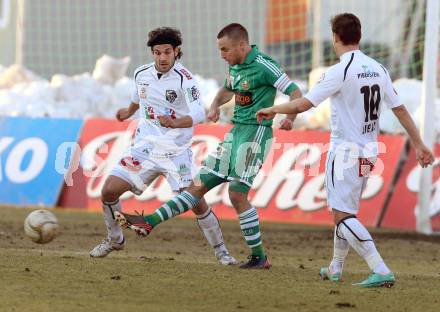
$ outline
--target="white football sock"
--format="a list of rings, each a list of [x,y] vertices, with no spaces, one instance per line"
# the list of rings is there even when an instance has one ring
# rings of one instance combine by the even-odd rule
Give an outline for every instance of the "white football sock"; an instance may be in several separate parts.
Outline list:
[[[208,210],[203,214],[196,216],[198,224],[210,246],[214,248],[216,252],[227,251],[226,247],[225,247],[221,230],[219,222],[216,216],[209,207]]]
[[[385,264],[382,259],[376,248],[373,240],[370,234],[366,228],[355,218],[347,218],[349,219],[342,220],[339,225],[339,232],[343,234],[352,248],[365,260],[372,271],[376,273],[384,275],[390,273],[390,271]]]
[[[333,258],[331,262],[329,267],[332,274],[337,273],[342,273],[343,267],[344,262],[347,255],[348,254],[350,245],[341,232],[342,231],[338,231],[338,227],[336,226],[335,225],[334,234],[334,251]]]
[[[102,209],[103,207],[104,215],[104,220],[107,228],[107,232],[108,232],[107,236],[111,241],[122,242],[123,238],[123,233],[121,228],[119,224],[115,221],[114,216],[114,211],[121,211],[121,205],[119,201],[119,200],[116,201],[111,203],[103,202]]]

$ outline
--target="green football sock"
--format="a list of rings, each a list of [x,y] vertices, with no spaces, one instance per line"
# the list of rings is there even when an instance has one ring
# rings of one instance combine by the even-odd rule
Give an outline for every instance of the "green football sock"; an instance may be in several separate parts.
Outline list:
[[[240,214],[239,213],[240,226],[248,247],[250,247],[252,251],[252,255],[263,257],[265,257],[265,254],[261,238],[258,215],[256,210],[253,206],[252,208]]]
[[[144,217],[144,220],[148,223],[153,226],[153,228],[162,222],[167,220],[178,215],[187,211],[195,207],[198,203],[199,199],[195,197],[190,193],[185,191],[165,203],[160,207],[153,213]]]

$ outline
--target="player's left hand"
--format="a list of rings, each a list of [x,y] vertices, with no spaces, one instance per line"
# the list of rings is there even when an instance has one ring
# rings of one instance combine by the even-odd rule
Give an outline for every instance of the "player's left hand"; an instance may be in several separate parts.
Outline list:
[[[260,123],[265,119],[269,120],[274,118],[276,114],[273,111],[271,107],[267,108],[265,108],[258,111],[256,114],[257,121]]]
[[[293,126],[293,121],[290,119],[286,118],[282,120],[281,119],[280,125],[280,129],[285,130],[287,131],[292,130]]]
[[[416,148],[416,157],[419,163],[422,167],[423,168],[425,168],[430,165],[434,162],[435,158],[432,152],[424,145],[421,146]]]
[[[157,117],[161,125],[162,126],[168,128],[175,128],[175,124],[174,119],[173,119],[169,116],[159,116]]]

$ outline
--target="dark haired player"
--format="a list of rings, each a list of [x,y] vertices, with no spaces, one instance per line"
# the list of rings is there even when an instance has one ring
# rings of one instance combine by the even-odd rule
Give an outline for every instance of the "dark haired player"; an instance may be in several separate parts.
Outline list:
[[[158,208],[154,214],[142,218],[137,216],[121,215],[121,223],[146,236],[161,220],[156,216],[166,209],[174,209],[178,206],[182,206],[186,210],[192,209],[207,192],[218,185],[229,181],[229,197],[239,217],[240,226],[247,245],[252,250],[247,262],[239,267],[245,269],[267,269],[271,266],[262,244],[258,214],[256,208],[251,205],[248,199],[248,195],[254,179],[259,171],[270,148],[272,139],[272,121],[266,121],[259,124],[254,114],[260,109],[273,106],[277,90],[288,95],[293,99],[301,96],[300,90],[280,68],[278,64],[270,57],[260,52],[257,46],[249,44],[248,32],[241,24],[233,23],[224,27],[217,35],[217,42],[221,56],[229,65],[229,73],[224,86],[217,94],[208,113],[208,119],[215,122],[219,117],[219,108],[235,95],[235,106],[233,120],[234,126],[213,154],[209,156],[204,167],[200,170],[195,184],[194,181],[186,191]],[[283,129],[290,129],[290,126]]]
[[[137,68],[134,72],[135,90],[132,96],[132,101],[128,108],[121,108],[116,114],[117,120],[123,121],[129,118],[139,109],[139,122],[136,130],[134,143],[110,173],[102,189],[102,199],[105,223],[107,227],[108,236],[89,253],[93,257],[104,257],[114,250],[124,249],[125,241],[121,227],[115,220],[115,213],[121,211],[120,195],[128,191],[140,195],[147,186],[160,175],[165,176],[174,193],[181,193],[191,182],[195,172],[190,144],[195,124],[205,121],[205,113],[201,103],[197,84],[190,71],[180,63],[182,39],[180,31],[169,27],[161,27],[149,32],[147,44],[153,54],[154,62]],[[208,242],[215,250],[216,257],[222,265],[236,264],[236,260],[230,255],[224,244],[218,219],[202,198],[193,208],[198,223]],[[179,206],[163,209],[157,216],[162,222],[185,211]]]

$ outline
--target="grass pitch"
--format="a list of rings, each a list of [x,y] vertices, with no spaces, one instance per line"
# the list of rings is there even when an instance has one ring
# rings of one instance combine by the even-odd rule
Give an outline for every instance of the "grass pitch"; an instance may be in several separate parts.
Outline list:
[[[369,274],[367,265],[351,250],[345,265],[344,282],[337,284],[327,281],[321,281],[318,276],[319,268],[327,265],[332,254],[332,228],[262,223],[263,240],[273,266],[269,271],[244,271],[235,266],[225,267],[217,264],[212,251],[205,241],[193,219],[175,219],[162,224],[147,238],[139,238],[131,233],[126,233],[127,245],[125,251],[115,252],[103,259],[91,259],[88,253],[104,236],[105,228],[100,214],[67,210],[54,210],[60,222],[61,234],[52,242],[45,245],[34,244],[23,234],[23,220],[31,210],[1,207],[0,227],[0,311],[206,311],[421,311],[438,311],[440,300],[440,237],[426,237],[401,233],[381,232],[373,233],[380,252],[396,275],[397,283],[392,289],[359,289],[350,285],[365,278]],[[248,253],[237,222],[223,221],[222,227],[226,243],[232,254],[239,260],[244,261]]]

